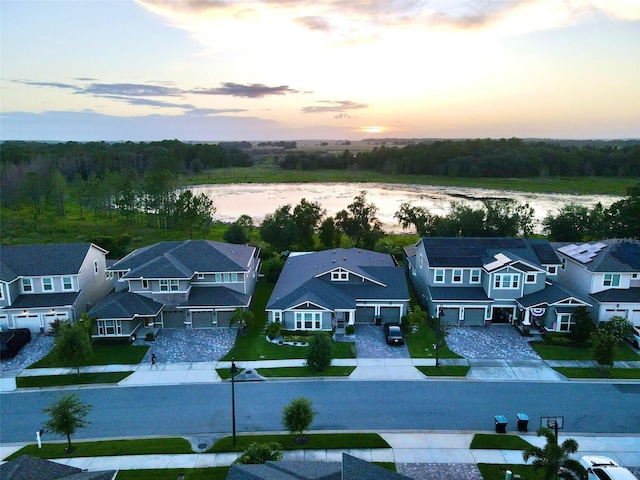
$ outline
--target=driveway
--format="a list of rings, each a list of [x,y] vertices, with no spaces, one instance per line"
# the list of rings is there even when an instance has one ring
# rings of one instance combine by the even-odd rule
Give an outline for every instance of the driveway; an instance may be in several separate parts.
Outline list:
[[[383,327],[371,325],[356,325],[356,331],[355,340],[357,351],[357,358],[397,359],[406,359],[410,358],[407,346],[391,346],[386,344]]]
[[[472,327],[466,326],[452,327],[446,339],[449,349],[468,359],[498,359],[521,360],[540,360],[540,358],[530,345],[530,338],[524,337],[511,325],[492,325],[488,327]]]
[[[159,331],[154,342],[147,342],[140,337],[135,341],[135,345],[146,345],[150,347],[142,362],[150,363],[150,355],[155,353],[158,363],[180,363],[203,362],[214,362],[220,360],[234,345],[238,329],[220,327],[212,329],[164,329]]]
[[[46,336],[43,334],[32,334],[32,338],[30,342],[24,345],[20,351],[15,357],[8,359],[2,359],[1,366],[1,371],[10,371],[15,370],[20,371],[43,358],[53,349],[54,343],[54,338],[51,336]]]

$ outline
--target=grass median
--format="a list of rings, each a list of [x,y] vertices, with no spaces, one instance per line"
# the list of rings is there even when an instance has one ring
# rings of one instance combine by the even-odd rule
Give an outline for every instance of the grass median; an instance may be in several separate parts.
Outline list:
[[[554,367],[554,370],[563,375],[570,378],[595,379],[640,379],[640,369],[622,368],[595,367],[591,368],[568,367]]]
[[[85,373],[76,374],[36,376],[26,377],[16,377],[16,386],[19,388],[32,388],[55,387],[75,385],[102,384],[115,384],[129,376],[132,372],[128,371],[126,372]]]
[[[349,449],[392,448],[380,435],[373,433],[354,433],[342,434],[338,433],[336,434],[307,434],[308,442],[304,444],[298,444],[294,441],[298,435],[284,434],[256,435],[240,435],[236,436],[236,446],[233,445],[233,437],[224,437],[214,444],[206,453],[213,453],[230,452],[235,451],[239,452],[243,451],[253,442],[261,443],[276,442],[280,444],[284,450],[334,449]]]
[[[488,449],[511,450],[524,450],[525,448],[532,447],[530,443],[524,440],[518,435],[490,434],[475,434],[470,446],[471,449]]]

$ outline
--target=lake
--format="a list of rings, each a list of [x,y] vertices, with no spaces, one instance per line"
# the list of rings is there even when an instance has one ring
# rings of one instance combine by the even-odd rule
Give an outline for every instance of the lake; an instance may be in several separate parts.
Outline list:
[[[293,208],[303,198],[311,202],[317,202],[325,209],[328,216],[333,216],[339,211],[346,208],[361,191],[365,190],[367,202],[372,203],[378,208],[378,218],[382,222],[384,230],[391,233],[401,233],[402,229],[393,216],[403,202],[408,202],[412,205],[423,207],[432,213],[443,216],[449,213],[451,201],[458,201],[475,208],[482,207],[482,199],[512,199],[522,203],[527,203],[534,208],[537,226],[536,231],[541,232],[541,222],[549,212],[555,214],[566,204],[574,203],[590,207],[600,202],[606,207],[623,197],[600,195],[545,194],[462,187],[451,187],[411,184],[361,183],[307,183],[261,184],[211,184],[190,187],[195,194],[205,193],[213,200],[216,211],[213,218],[218,221],[232,222],[244,214],[251,216],[258,226],[267,214],[273,213],[279,207],[289,204]]]

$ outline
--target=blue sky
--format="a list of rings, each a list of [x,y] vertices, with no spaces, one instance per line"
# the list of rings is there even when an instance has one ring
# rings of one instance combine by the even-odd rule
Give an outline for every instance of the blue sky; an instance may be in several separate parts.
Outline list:
[[[372,137],[446,137],[640,138],[640,0],[318,0],[311,2],[288,0],[84,0],[0,0],[1,40],[0,138],[31,140],[201,140],[358,139]]]

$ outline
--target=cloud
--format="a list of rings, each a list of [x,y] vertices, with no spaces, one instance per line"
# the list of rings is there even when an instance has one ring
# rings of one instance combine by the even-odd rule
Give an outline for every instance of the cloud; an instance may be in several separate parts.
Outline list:
[[[356,103],[352,101],[321,101],[325,105],[309,106],[303,107],[302,112],[311,114],[320,113],[330,113],[345,114],[345,111],[368,108],[368,105],[364,104]]]
[[[78,92],[79,93],[94,95],[123,95],[137,97],[143,97],[150,96],[154,97],[163,96],[176,96],[183,95],[185,91],[175,88],[156,85],[141,84],[121,83],[106,84],[104,83],[93,83]]]
[[[82,88],[74,85],[64,83],[54,82],[41,82],[26,80],[13,80],[17,83],[33,86],[42,87],[47,87],[63,89],[69,89],[78,91],[83,89]]]
[[[225,95],[237,97],[260,98],[271,95],[282,95],[296,93],[301,93],[297,90],[293,89],[288,86],[284,85],[273,87],[258,83],[250,84],[240,84],[229,82],[224,82],[221,87],[213,88],[192,89],[189,93],[209,95]]]

